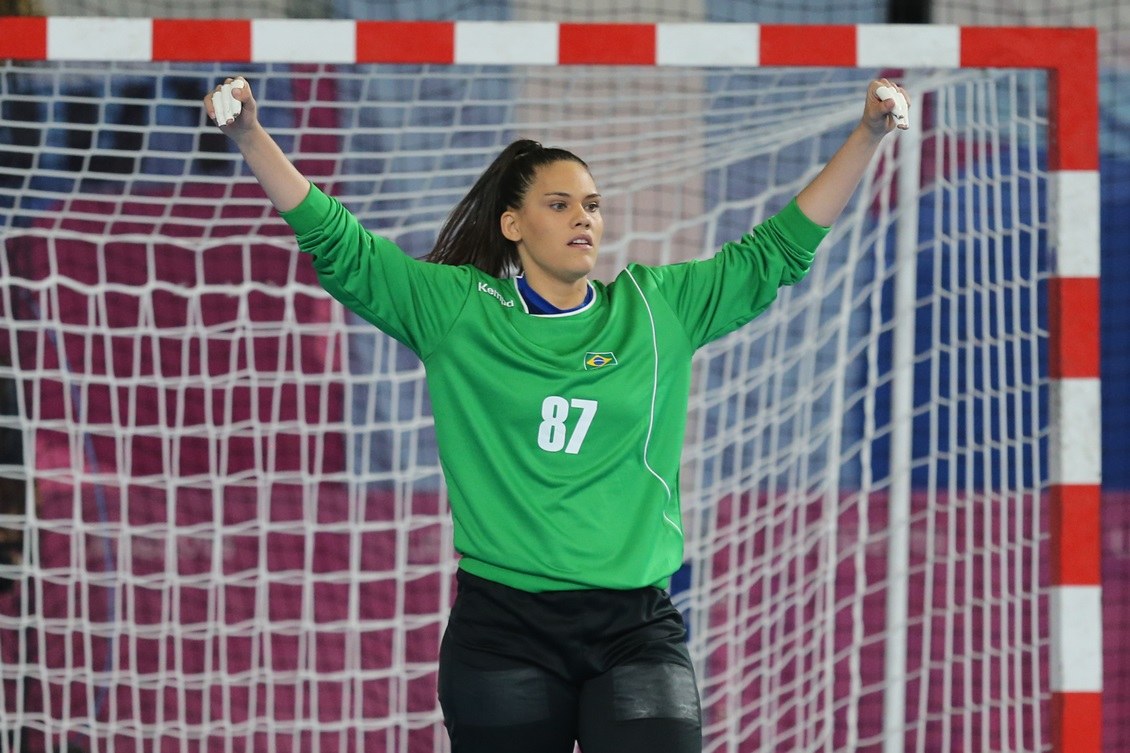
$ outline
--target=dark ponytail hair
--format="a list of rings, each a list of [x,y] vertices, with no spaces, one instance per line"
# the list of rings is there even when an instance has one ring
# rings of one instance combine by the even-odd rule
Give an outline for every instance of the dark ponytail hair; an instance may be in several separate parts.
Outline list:
[[[502,234],[500,224],[501,213],[521,206],[539,168],[560,161],[573,161],[589,169],[585,162],[568,150],[544,147],[534,140],[522,139],[513,142],[501,152],[454,208],[439,232],[434,248],[424,259],[431,262],[452,265],[470,264],[495,277],[506,277],[521,268],[516,245]]]

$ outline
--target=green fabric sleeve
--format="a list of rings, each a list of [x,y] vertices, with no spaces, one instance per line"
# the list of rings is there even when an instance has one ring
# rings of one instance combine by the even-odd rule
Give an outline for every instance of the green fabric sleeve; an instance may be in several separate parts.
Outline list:
[[[641,268],[641,276],[652,280],[661,298],[667,302],[682,325],[692,346],[698,348],[735,330],[763,312],[776,299],[780,286],[797,284],[806,275],[814,260],[816,248],[829,232],[806,217],[793,199],[781,212],[764,221],[740,239],[726,244],[711,258],[652,268]]]
[[[334,297],[359,316],[406,345],[423,358],[433,352],[451,328],[471,289],[469,268],[428,263],[411,258],[390,240],[369,231],[339,202],[312,185],[304,201],[293,209],[280,214],[295,232],[300,250],[310,255],[321,284]]]
[[[779,224],[783,235],[798,247],[816,249],[830,231],[829,227],[819,225],[808,218],[799,207],[795,198],[770,220]]]
[[[284,212],[280,212],[280,216],[289,224],[296,234],[308,232],[317,228],[328,214],[332,203],[329,197],[311,182],[307,195],[297,207]]]

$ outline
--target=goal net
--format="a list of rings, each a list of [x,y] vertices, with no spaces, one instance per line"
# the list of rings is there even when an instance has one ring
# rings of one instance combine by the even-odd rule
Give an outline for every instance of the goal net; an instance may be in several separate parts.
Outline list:
[[[254,83],[265,124],[306,175],[415,257],[427,252],[445,215],[497,152],[517,136],[570,148],[589,161],[604,199],[608,225],[597,277],[608,278],[630,261],[662,264],[705,256],[785,205],[815,174],[859,119],[866,82],[882,71],[864,69],[654,66],[418,65],[6,62],[0,72],[0,332],[0,375],[14,388],[3,426],[19,435],[21,459],[0,466],[20,496],[0,514],[0,531],[18,556],[0,566],[0,751],[440,751],[448,748],[436,700],[436,658],[457,568],[421,365],[409,352],[331,302],[240,159],[201,115],[202,95],[236,68]],[[1050,748],[1048,513],[1050,415],[1045,284],[1050,273],[1046,81],[1038,71],[910,70],[898,75],[913,95],[913,131],[888,138],[844,216],[823,245],[811,273],[750,325],[698,354],[682,483],[687,558],[671,589],[687,620],[710,751],[1044,751]]]

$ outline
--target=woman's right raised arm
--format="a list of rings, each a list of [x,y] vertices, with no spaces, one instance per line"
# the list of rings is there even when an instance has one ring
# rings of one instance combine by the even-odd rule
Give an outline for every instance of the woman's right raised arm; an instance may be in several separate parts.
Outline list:
[[[293,209],[305,200],[311,184],[298,170],[258,121],[256,103],[249,84],[241,77],[227,79],[224,83],[230,85],[231,96],[239,102],[241,112],[223,122],[217,122],[212,91],[204,99],[205,110],[210,120],[217,123],[221,130],[235,143],[253,173],[276,209],[281,212]],[[224,86],[219,84],[214,91],[223,93]]]

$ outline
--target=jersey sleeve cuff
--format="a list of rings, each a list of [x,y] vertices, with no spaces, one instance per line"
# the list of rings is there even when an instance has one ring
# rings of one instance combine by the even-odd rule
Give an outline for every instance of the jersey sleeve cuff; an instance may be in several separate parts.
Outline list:
[[[775,216],[781,233],[802,248],[815,249],[829,233],[830,228],[818,224],[809,219],[799,207],[795,198]]]
[[[292,209],[284,212],[280,212],[280,215],[298,235],[320,228],[331,209],[331,199],[311,182],[307,195],[299,205]]]

